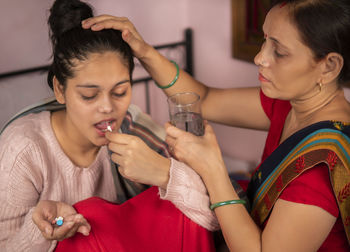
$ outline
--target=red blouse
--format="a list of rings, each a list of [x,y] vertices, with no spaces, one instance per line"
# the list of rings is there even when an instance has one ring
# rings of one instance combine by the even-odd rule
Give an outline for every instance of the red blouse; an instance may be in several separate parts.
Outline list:
[[[292,181],[285,189],[280,196],[281,199],[293,202],[306,204],[320,207],[334,216],[338,218],[330,233],[318,251],[340,251],[350,251],[350,249],[341,220],[338,207],[332,189],[328,173],[328,167],[324,164],[320,164],[305,172],[297,178]],[[262,162],[264,160],[278,147],[280,140],[285,120],[291,108],[290,102],[268,98],[261,91],[261,103],[264,110],[271,122],[270,128],[268,133],[262,158]]]

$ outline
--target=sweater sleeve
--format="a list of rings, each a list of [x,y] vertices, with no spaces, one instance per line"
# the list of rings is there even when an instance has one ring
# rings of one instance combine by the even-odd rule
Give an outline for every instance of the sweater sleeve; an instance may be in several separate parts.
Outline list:
[[[205,186],[199,175],[189,167],[183,163],[179,162],[174,159],[171,159],[171,163],[169,181],[166,190],[159,188],[160,198],[165,200],[169,200],[189,218],[201,226],[211,231],[218,230],[219,226],[218,221],[214,213],[209,208],[210,204],[209,197]]]
[[[38,228],[32,220],[32,213],[39,199],[42,188],[43,181],[43,177],[38,167],[42,166],[42,161],[39,148],[34,144],[28,142],[23,144],[24,139],[21,146],[16,145],[16,141],[7,143],[2,142],[0,148],[0,171],[1,169],[0,180],[0,251],[34,251],[38,252],[43,251],[53,251],[56,245],[56,241],[49,241],[44,238]]]

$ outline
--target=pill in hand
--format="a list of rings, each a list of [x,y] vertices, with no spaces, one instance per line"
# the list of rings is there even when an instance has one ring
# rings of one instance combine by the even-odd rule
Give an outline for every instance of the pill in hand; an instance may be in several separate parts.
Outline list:
[[[63,217],[60,216],[55,218],[56,224],[56,225],[61,226],[63,225]]]

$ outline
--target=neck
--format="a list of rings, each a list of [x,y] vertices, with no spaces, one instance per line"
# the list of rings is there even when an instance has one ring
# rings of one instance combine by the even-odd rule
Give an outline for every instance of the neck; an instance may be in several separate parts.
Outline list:
[[[51,122],[53,130],[60,145],[65,154],[66,154],[75,165],[82,167],[88,167],[95,159],[100,147],[94,145],[84,137],[82,136],[81,132],[76,129],[70,122],[67,118],[65,110],[60,110],[52,113]]]
[[[295,118],[297,122],[309,121],[312,118],[320,111],[325,108],[339,95],[343,93],[342,89],[337,86],[339,85],[335,84],[330,84],[324,85],[321,89],[317,89],[311,96],[305,98],[292,100],[290,102],[292,106],[291,112]]]

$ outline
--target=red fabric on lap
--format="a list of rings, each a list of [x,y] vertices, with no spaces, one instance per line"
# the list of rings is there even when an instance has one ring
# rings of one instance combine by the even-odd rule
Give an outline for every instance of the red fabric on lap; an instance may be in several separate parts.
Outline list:
[[[76,251],[74,252],[118,251],[122,252],[147,251],[157,252],[158,251],[176,252],[180,251],[187,252],[201,251],[206,252],[215,251],[212,235],[210,232],[193,222],[188,218],[170,202],[159,198],[157,187],[152,187],[122,204],[118,205],[104,200],[100,198],[94,197],[88,199],[77,203],[74,206],[78,212],[82,214],[89,222],[92,228],[89,236],[86,237],[78,233],[73,237],[58,243],[55,251],[59,252]]]

